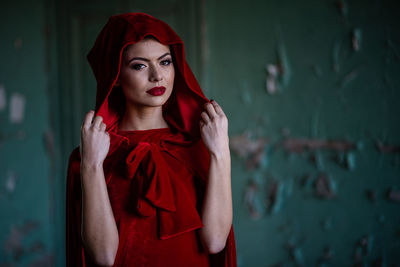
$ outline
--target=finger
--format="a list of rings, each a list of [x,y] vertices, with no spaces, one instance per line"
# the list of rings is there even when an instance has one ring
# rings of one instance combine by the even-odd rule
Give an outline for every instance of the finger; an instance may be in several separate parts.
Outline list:
[[[204,123],[209,123],[210,121],[210,119],[207,113],[208,112],[202,112],[201,115],[201,117]]]
[[[210,103],[206,103],[204,107],[205,107],[205,109],[207,112],[210,118],[212,119],[217,116],[217,114],[215,110],[213,105]]]
[[[106,129],[106,125],[103,121],[100,125],[100,129],[101,131],[105,131]]]
[[[200,120],[199,125],[200,123],[200,128],[202,128],[205,124],[203,120]]]
[[[85,116],[84,122],[82,126],[87,128],[90,127],[94,114],[94,111],[92,110],[90,110]]]
[[[216,101],[212,100],[211,103],[214,107],[215,110],[218,115],[225,115],[225,114],[222,108],[221,107]]]
[[[96,128],[100,129],[100,124],[102,123],[102,119],[103,120],[101,116],[96,116],[93,121],[92,126]]]

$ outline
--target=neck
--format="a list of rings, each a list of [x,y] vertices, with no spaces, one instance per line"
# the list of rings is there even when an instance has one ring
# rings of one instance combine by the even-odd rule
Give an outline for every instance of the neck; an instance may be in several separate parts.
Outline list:
[[[122,119],[119,124],[119,129],[123,131],[145,130],[161,128],[167,128],[168,125],[162,115],[162,106],[156,107],[150,107],[134,108],[127,105],[125,113]]]

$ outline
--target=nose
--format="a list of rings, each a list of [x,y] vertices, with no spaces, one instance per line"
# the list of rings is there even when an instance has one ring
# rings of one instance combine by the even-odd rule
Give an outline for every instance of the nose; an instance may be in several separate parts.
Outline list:
[[[151,68],[149,80],[152,82],[157,82],[162,80],[163,79],[161,70],[156,66],[155,66],[151,67]]]

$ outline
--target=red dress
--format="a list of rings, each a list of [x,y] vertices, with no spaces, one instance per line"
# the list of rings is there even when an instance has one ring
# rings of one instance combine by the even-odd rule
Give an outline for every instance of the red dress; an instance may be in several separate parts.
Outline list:
[[[203,106],[207,100],[185,60],[183,42],[171,28],[163,22],[143,13],[128,13],[111,17],[99,35],[88,56],[89,62],[97,79],[96,114],[102,117],[110,137],[110,148],[103,165],[109,197],[119,233],[119,245],[114,266],[222,266],[227,267],[236,266],[235,242],[232,227],[223,251],[215,255],[209,255],[204,252],[199,241],[198,229],[203,226],[200,218],[203,196],[208,175],[209,161],[209,154],[200,137],[199,121]],[[150,34],[160,42],[170,46],[175,68],[175,80],[172,94],[163,107],[163,115],[170,128],[126,132],[117,130],[123,109],[124,99],[119,88],[115,84],[118,77],[124,48],[141,40]],[[67,266],[94,266],[93,262],[83,248],[81,237],[81,200],[80,159],[79,150],[77,147],[70,156],[67,179],[66,220],[66,250]]]
[[[182,135],[167,128],[140,131],[118,131],[117,135],[112,133],[112,142],[109,155],[104,163],[104,169],[110,201],[119,233],[119,246],[114,266],[211,266],[235,266],[228,261],[234,262],[234,240],[232,231],[227,242],[227,247],[223,252],[211,257],[203,249],[200,243],[197,229],[202,227],[200,212],[206,177],[205,167],[198,163],[208,164],[208,159],[197,157],[204,154],[205,148],[201,141],[196,142],[186,141]],[[80,239],[81,190],[80,186],[78,149],[71,156],[68,181],[67,203],[74,203],[67,211],[67,235],[69,247],[67,248],[68,266],[93,266],[93,263],[83,249]]]

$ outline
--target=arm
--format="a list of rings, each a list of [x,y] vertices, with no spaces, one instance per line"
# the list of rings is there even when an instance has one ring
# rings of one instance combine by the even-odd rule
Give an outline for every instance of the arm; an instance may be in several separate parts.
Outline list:
[[[205,110],[201,115],[200,128],[203,141],[210,153],[210,163],[207,183],[202,208],[202,221],[204,226],[200,231],[200,237],[203,245],[209,253],[214,254],[219,252],[224,249],[225,245],[232,223],[232,203],[231,180],[231,173],[230,156],[228,132],[228,121],[221,107],[214,101],[205,104]]]
[[[92,121],[95,112],[90,111],[86,116],[81,129],[81,174],[82,196],[82,225],[81,229],[82,240],[85,248],[92,257],[96,264],[103,266],[113,266],[118,247],[119,240],[119,236],[109,198],[105,181],[103,167],[103,162],[109,150],[110,139],[107,132],[105,131],[106,125],[102,122],[102,118],[98,116]]]

